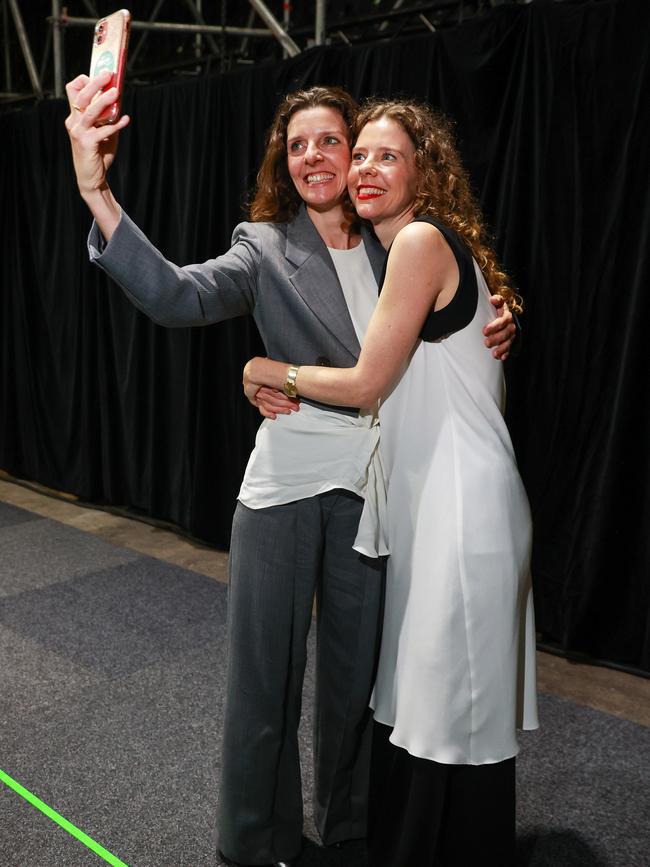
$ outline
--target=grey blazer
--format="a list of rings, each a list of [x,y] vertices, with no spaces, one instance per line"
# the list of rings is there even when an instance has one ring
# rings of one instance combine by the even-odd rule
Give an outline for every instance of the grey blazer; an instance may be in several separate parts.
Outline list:
[[[330,254],[303,206],[294,220],[288,223],[244,222],[235,228],[230,249],[222,255],[203,263],[180,267],[168,261],[151,243],[125,213],[109,242],[105,246],[95,223],[91,229],[88,245],[91,259],[115,280],[134,304],[156,323],[166,326],[191,326],[208,324],[247,314],[253,315],[269,356],[299,364],[329,364],[336,367],[349,367],[355,364],[360,348]],[[386,253],[372,233],[364,228],[364,242],[375,277],[379,281]]]

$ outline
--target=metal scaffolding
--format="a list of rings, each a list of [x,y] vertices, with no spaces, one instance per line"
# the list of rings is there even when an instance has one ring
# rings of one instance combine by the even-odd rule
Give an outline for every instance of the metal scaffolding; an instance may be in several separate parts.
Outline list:
[[[388,40],[407,33],[431,31],[453,25],[471,16],[484,14],[490,7],[507,3],[526,3],[532,0],[356,0],[310,0],[292,4],[289,0],[251,0],[234,3],[199,0],[169,0],[124,0],[132,12],[132,38],[126,79],[143,84],[180,75],[197,75],[214,68],[223,71],[236,65],[293,56],[312,46],[336,42],[349,44],[380,39]],[[86,15],[70,14],[72,3],[63,6],[60,0],[51,0],[50,16],[45,16],[30,3],[17,0],[0,0],[4,79],[0,95],[0,109],[50,97],[63,97],[67,69],[76,75],[89,58],[90,32],[105,11],[105,4],[91,0],[75,0],[76,12],[82,5]],[[178,20],[161,20],[163,14]]]

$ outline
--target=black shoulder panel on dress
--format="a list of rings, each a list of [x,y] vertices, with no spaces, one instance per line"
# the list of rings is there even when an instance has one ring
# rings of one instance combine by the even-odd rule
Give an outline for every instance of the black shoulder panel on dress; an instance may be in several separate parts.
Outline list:
[[[425,321],[419,336],[423,341],[432,342],[440,339],[466,327],[474,318],[478,303],[478,288],[472,255],[466,244],[454,231],[444,224],[430,217],[418,217],[414,221],[430,223],[440,231],[449,245],[456,259],[459,270],[459,284],[456,292],[450,302],[438,311],[431,311]]]

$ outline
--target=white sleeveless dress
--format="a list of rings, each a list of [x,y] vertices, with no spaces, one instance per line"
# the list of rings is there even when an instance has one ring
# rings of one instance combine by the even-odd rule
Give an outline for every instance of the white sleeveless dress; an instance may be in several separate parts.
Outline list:
[[[467,250],[453,233],[438,224],[459,261],[459,242],[478,283],[478,305],[470,324],[437,342],[420,342],[398,386],[380,407],[381,453],[387,480],[387,527],[391,555],[388,561],[386,604],[380,659],[372,704],[376,720],[393,728],[390,740],[413,755],[448,764],[483,764],[503,761],[517,754],[516,728],[536,728],[535,638],[529,565],[531,542],[530,510],[503,415],[505,396],[503,366],[490,355],[483,342],[482,328],[495,316],[483,276]]]

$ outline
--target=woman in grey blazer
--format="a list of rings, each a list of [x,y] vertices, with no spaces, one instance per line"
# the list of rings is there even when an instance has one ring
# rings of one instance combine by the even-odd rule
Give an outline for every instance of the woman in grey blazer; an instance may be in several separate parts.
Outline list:
[[[362,556],[352,548],[363,505],[354,480],[343,475],[332,482],[316,476],[299,497],[274,489],[272,505],[251,507],[239,501],[234,518],[229,568],[229,650],[218,827],[220,848],[227,864],[289,866],[299,854],[302,841],[302,801],[297,733],[308,634],[314,596],[318,604],[317,688],[314,715],[314,820],[324,844],[330,845],[365,836],[368,771],[369,698],[375,670],[383,592],[382,560]],[[318,87],[288,96],[276,112],[249,222],[235,228],[231,250],[202,264],[179,267],[165,259],[121,209],[107,185],[106,173],[114,158],[118,132],[130,122],[125,115],[112,127],[95,128],[95,119],[116,97],[110,90],[90,102],[107,80],[80,76],[66,87],[72,112],[66,120],[80,192],[95,218],[89,239],[90,259],[109,273],[138,308],[162,326],[205,325],[250,312],[271,357],[292,357],[298,363],[353,367],[361,349],[329,250],[348,250],[363,245],[375,281],[379,276],[385,253],[370,231],[354,231],[346,196],[350,127],[357,109],[353,98],[338,88]],[[514,329],[508,312],[494,322],[487,339],[500,355],[507,354]],[[304,408],[318,428],[319,420],[356,419],[358,412],[316,405]],[[302,484],[309,479],[314,454],[295,455]],[[265,413],[273,415],[279,406],[271,397]]]

